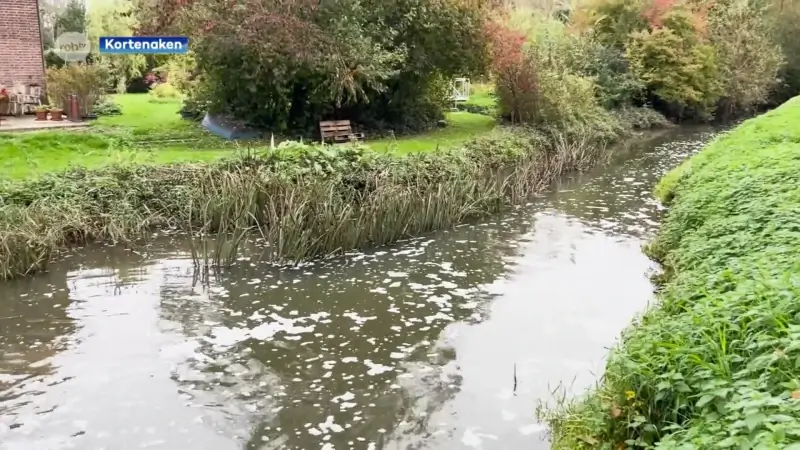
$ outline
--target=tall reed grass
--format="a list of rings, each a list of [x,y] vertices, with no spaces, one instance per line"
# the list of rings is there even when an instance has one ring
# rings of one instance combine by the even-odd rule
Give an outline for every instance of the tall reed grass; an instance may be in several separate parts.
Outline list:
[[[137,165],[119,166],[93,171],[75,170],[38,179],[0,185],[0,278],[7,279],[39,272],[63,250],[92,241],[135,244],[159,228],[178,229],[194,236],[194,257],[197,264],[206,267],[231,265],[243,241],[255,236],[267,244],[265,258],[278,262],[291,262],[391,243],[403,238],[449,227],[464,221],[492,214],[509,205],[524,202],[565,171],[583,169],[605,157],[605,145],[588,130],[568,136],[552,133],[547,135],[528,130],[504,129],[472,141],[460,149],[398,156],[373,152],[362,146],[320,147],[287,142],[272,150],[247,152],[220,163],[158,166]]]

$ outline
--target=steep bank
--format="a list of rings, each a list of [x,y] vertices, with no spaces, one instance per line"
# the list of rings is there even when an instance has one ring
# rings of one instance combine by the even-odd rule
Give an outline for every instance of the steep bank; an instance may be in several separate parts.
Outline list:
[[[800,383],[796,376],[800,353],[800,243],[800,112],[800,98],[795,98],[774,111],[750,120],[708,145],[702,152],[665,176],[656,192],[671,208],[656,238],[646,250],[665,267],[660,302],[624,333],[621,344],[610,353],[603,382],[587,398],[549,415],[555,449],[640,448],[688,449],[693,448],[800,448]]]
[[[606,156],[605,143],[620,137],[623,127],[615,125],[601,128],[549,134],[523,129],[505,128],[476,139],[457,149],[399,156],[355,146],[320,147],[284,142],[277,151],[250,151],[238,157],[218,163],[153,166],[129,165],[97,170],[75,170],[28,181],[5,183],[0,189],[0,279],[8,279],[41,271],[61,250],[90,241],[131,242],[147,236],[156,228],[170,228],[203,236],[198,259],[212,266],[230,263],[241,240],[255,234],[270,248],[265,257],[277,261],[293,261],[385,244],[497,212],[505,206],[525,202],[563,172],[585,169]]]

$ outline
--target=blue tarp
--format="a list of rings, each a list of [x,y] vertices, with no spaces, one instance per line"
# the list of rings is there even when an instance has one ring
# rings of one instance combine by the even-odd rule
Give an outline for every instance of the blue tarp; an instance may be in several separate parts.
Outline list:
[[[202,126],[214,134],[222,138],[230,140],[249,139],[255,139],[261,137],[261,133],[255,130],[246,127],[234,121],[221,118],[207,113],[202,121]]]

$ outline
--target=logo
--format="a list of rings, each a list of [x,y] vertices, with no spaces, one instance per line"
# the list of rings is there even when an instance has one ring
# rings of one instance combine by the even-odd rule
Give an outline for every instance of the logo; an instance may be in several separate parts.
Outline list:
[[[91,48],[89,39],[87,35],[83,33],[73,32],[67,32],[58,36],[55,42],[55,51],[58,56],[65,61],[85,61],[90,52]]]

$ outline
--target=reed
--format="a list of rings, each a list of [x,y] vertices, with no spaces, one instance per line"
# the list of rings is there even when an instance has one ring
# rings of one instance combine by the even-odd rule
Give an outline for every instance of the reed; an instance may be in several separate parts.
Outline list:
[[[206,269],[231,266],[245,241],[255,236],[268,245],[264,258],[283,263],[340,254],[347,251],[383,245],[498,212],[506,206],[525,202],[565,171],[583,169],[604,158],[605,147],[585,131],[578,139],[555,134],[545,135],[528,130],[503,130],[475,140],[456,150],[397,156],[376,153],[360,146],[346,146],[335,149],[287,142],[271,150],[252,150],[220,163],[159,166],[117,166],[95,171],[75,170],[31,181],[0,185],[0,278],[7,279],[42,271],[60,252],[72,246],[99,240],[130,245],[144,242],[156,228],[180,229],[192,237],[192,257],[198,267]]]

